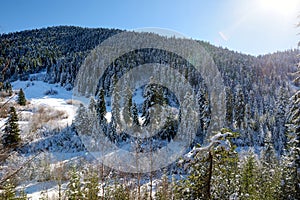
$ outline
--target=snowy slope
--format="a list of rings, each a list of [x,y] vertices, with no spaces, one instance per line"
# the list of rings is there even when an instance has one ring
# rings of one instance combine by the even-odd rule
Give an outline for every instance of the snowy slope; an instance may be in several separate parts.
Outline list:
[[[21,81],[19,80],[11,83],[14,90],[24,89],[23,90],[24,92],[27,100],[29,100],[31,104],[36,106],[36,107],[40,106],[44,106],[52,108],[58,110],[66,112],[68,117],[60,122],[61,124],[66,125],[70,125],[72,122],[76,113],[77,107],[73,105],[68,103],[72,98],[72,91],[68,91],[64,88],[59,86],[60,85],[51,84],[44,82],[40,80],[28,81]],[[50,95],[46,95],[45,93],[50,90],[55,91],[58,93],[56,94]]]

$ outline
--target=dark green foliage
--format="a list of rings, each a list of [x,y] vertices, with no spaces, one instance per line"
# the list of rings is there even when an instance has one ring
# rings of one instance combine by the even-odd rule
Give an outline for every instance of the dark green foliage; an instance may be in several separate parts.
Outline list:
[[[147,126],[150,122],[150,110],[152,106],[156,105],[160,105],[162,106],[167,104],[167,99],[165,99],[164,93],[164,89],[162,86],[155,84],[151,83],[151,79],[150,81],[150,84],[145,87],[144,91],[143,96],[145,99],[143,103],[142,113],[142,117],[146,118],[143,124],[145,126]]]
[[[113,186],[107,189],[107,191],[105,195],[105,199],[122,200],[130,200],[130,191],[125,185],[121,184],[116,181],[115,181]],[[135,199],[138,199],[136,195]]]
[[[90,109],[86,109],[84,105],[82,104],[80,104],[75,117],[74,124],[76,128],[76,131],[80,134],[86,134],[91,135],[92,133],[93,128],[92,123],[95,117],[93,119],[91,116],[92,111]],[[93,115],[96,116],[96,113]],[[91,109],[91,106],[90,107]]]
[[[0,58],[0,69],[2,72],[2,77],[0,77],[0,81],[3,80],[20,78],[25,81],[29,78],[28,74],[38,72],[43,69],[47,70],[47,76],[51,82],[57,83],[60,82],[63,86],[72,85],[78,70],[83,60],[89,51],[98,45],[102,41],[115,34],[120,32],[120,30],[110,29],[101,29],[103,28],[93,29],[83,28],[71,26],[60,26],[54,27],[19,32],[15,33],[4,34],[0,36]]]
[[[239,174],[239,170],[238,163],[239,161],[238,154],[235,150],[236,147],[231,143],[231,146],[227,149],[222,148],[218,148],[216,152],[215,151],[214,162],[213,176],[212,185],[213,185],[212,189],[212,193],[213,199],[230,199],[230,197],[234,194],[238,193],[239,185],[240,185],[240,181],[237,175]]]
[[[278,97],[276,101],[275,120],[275,125],[273,131],[273,141],[277,141],[274,143],[275,150],[281,155],[284,151],[284,149],[286,145],[286,125],[285,127],[286,121],[286,116],[287,100],[288,102],[287,96],[287,92],[285,88],[281,87],[280,86]]]
[[[121,109],[121,105],[120,101],[121,99],[120,88],[118,86],[117,81],[117,77],[115,76],[113,76],[113,83],[111,85],[111,89],[110,91],[114,94],[113,96],[111,106],[112,104],[112,111],[111,113],[113,117],[116,128],[121,125],[121,115],[120,117]]]
[[[276,157],[276,152],[271,141],[271,137],[269,136],[269,140],[267,141],[264,149],[262,153],[261,154],[261,158],[260,160],[261,164],[259,172],[258,182],[259,188],[259,199],[273,200],[274,199],[280,199],[280,192],[282,184],[281,185],[282,176],[281,167]]]
[[[192,164],[188,177],[185,179],[181,180],[176,189],[177,193],[176,196],[180,199],[209,199],[210,197],[210,191],[211,171],[212,157],[211,153],[207,153],[200,158]]]
[[[4,186],[3,191],[4,189],[3,193],[1,193],[0,197],[2,198],[0,199],[7,200],[16,200],[16,188],[13,183],[12,183],[10,179],[9,179],[5,182]]]
[[[293,97],[288,113],[286,109],[287,97],[291,96],[290,85],[291,81],[295,77],[290,77],[291,73],[299,75],[299,71],[295,72],[298,50],[285,51],[256,57],[213,46],[206,42],[197,41],[210,53],[222,76],[222,80],[226,88],[226,100],[225,126],[240,132],[239,146],[258,146],[264,148],[260,159],[256,160],[252,154],[243,162],[238,159],[233,144],[230,149],[215,149],[197,158],[197,162],[193,163],[187,177],[178,188],[179,198],[186,199],[202,198],[207,199],[229,199],[236,195],[241,199],[279,199],[295,199],[300,196],[299,187],[299,136],[300,128],[299,93]],[[120,31],[111,29],[85,29],[87,28],[61,26],[0,35],[0,68],[1,72],[0,83],[0,92],[12,93],[12,88],[9,81],[17,79],[26,80],[31,78],[30,73],[46,70],[45,80],[51,83],[57,83],[71,90],[79,68],[87,54],[101,42]],[[113,66],[109,72],[109,77],[100,83],[99,95],[96,102],[92,99],[88,110],[81,106],[75,120],[81,128],[76,130],[85,133],[91,133],[93,115],[97,113],[99,121],[105,121],[106,108],[104,95],[108,95],[109,87],[113,88],[116,82],[116,74],[123,75],[130,69],[125,66],[141,65],[147,63],[167,63],[182,74],[186,78],[195,78],[191,81],[194,85],[200,77],[196,77],[188,68],[184,68],[185,63],[177,57],[169,52],[164,52],[149,48],[136,54],[131,51],[125,59],[114,61]],[[122,99],[124,106],[115,104],[113,111],[113,120],[105,130],[111,141],[117,141],[115,132],[118,127],[119,112],[124,108],[128,111],[124,119],[127,124],[139,125],[138,121],[137,106],[132,101],[132,92],[125,88],[125,99]],[[155,104],[163,106],[170,103],[171,99],[164,87],[151,83],[144,90],[145,101],[143,107],[144,127],[157,119],[150,121],[152,108]],[[211,91],[207,91],[200,87],[197,94],[200,107],[200,115],[201,133],[205,132],[210,120],[209,111],[210,107],[209,96]],[[3,145],[8,146],[15,146],[21,141],[17,124],[17,117],[10,114],[9,119],[4,130]],[[172,116],[166,116],[161,138],[170,140],[175,133],[178,123]],[[128,187],[115,185],[113,197],[117,199],[124,199],[129,198]],[[159,199],[169,198],[167,189],[163,189],[157,193]],[[97,180],[91,178],[85,186],[95,188]],[[26,99],[24,94],[25,102],[19,100],[22,95],[20,90],[18,104],[26,105]],[[73,190],[81,190],[80,185],[77,181]],[[96,191],[88,190],[91,194],[89,198],[95,195]],[[268,133],[268,141],[261,141]],[[299,76],[294,80],[299,87]],[[281,165],[276,161],[282,155]],[[116,94],[116,99],[120,100],[121,94]],[[55,93],[54,89],[50,90],[49,94]],[[279,155],[275,155],[273,145]],[[176,87],[180,88],[180,80]]]
[[[9,116],[7,121],[5,124],[3,139],[2,141],[4,146],[7,147],[13,147],[17,146],[20,142],[21,141],[20,134],[20,130],[18,124],[18,117],[16,111],[14,107],[10,107]]]
[[[235,96],[235,112],[234,114],[237,128],[239,129],[244,128],[241,126],[243,126],[245,111],[245,104],[243,91],[241,87],[242,86],[237,86]]]
[[[98,98],[97,103],[97,110],[96,108],[98,118],[101,122],[102,121],[105,119],[106,110],[105,97],[104,90],[102,89],[100,89]]]
[[[95,115],[96,115],[96,110],[97,104],[94,98],[92,97],[91,96],[88,108],[91,113]]]
[[[80,174],[77,170],[75,166],[73,167],[72,168],[70,174],[70,180],[67,186],[66,195],[68,200],[83,200],[84,198],[81,183],[81,178]]]
[[[138,112],[137,107],[135,103],[134,102],[131,108],[132,118],[132,122],[134,126],[139,126]]]
[[[300,196],[300,184],[299,186],[300,180],[300,92],[298,92],[292,96],[290,102],[287,120],[287,150],[285,157],[284,155],[283,163],[284,167],[283,174],[284,181],[283,194],[285,194],[284,198],[288,199],[292,199]]]
[[[273,132],[275,139],[284,132],[281,121],[274,123],[275,100],[280,96],[276,93],[279,87],[290,84],[292,77],[286,75],[295,72],[298,50],[292,50],[254,57],[215,46],[203,41],[197,41],[211,56],[222,76],[227,95],[226,100],[226,127],[235,128],[232,124],[234,121],[237,129],[248,129],[244,132],[239,130],[241,134],[242,144],[244,139],[249,139],[248,135],[253,135],[253,140],[240,145],[262,145],[262,139],[257,136],[267,128]],[[2,73],[0,79],[0,89],[9,88],[8,81],[19,78],[23,80],[32,79],[29,74],[45,70],[46,74],[45,80],[51,83],[59,83],[67,89],[72,89],[79,69],[84,60],[91,50],[103,41],[113,35],[121,32],[120,30],[99,28],[93,29],[68,26],[60,26],[0,35],[0,69]],[[167,63],[177,70],[186,78],[191,79],[192,86],[202,79],[189,69],[190,65],[170,52],[166,52],[149,48],[137,52],[133,51],[118,59],[113,62],[105,79],[98,82],[103,87],[105,95],[109,94],[109,89],[117,76],[124,74],[134,66],[138,66],[147,63]],[[144,125],[150,124],[150,114],[149,109],[155,104],[165,104],[170,103],[170,96],[166,99],[166,89],[156,84],[151,83],[146,88],[146,100],[143,108]],[[207,105],[207,95],[205,90],[200,96],[202,112],[200,122],[204,132],[210,121],[208,109],[211,105]],[[248,130],[249,125],[244,124],[245,114],[245,107],[248,103],[251,113],[250,121],[252,128]],[[278,151],[285,142],[281,136],[278,141],[274,140],[275,147]],[[123,117],[126,123],[131,124],[130,115]],[[89,95],[91,91],[86,88],[84,95]],[[203,131],[199,129],[197,138]],[[175,83],[180,88],[180,81]],[[98,80],[87,80],[92,83]],[[131,110],[131,104],[126,109]],[[252,117],[256,111],[256,118]],[[104,115],[100,114],[101,121]],[[159,74],[165,76],[170,74]],[[80,87],[85,87],[83,83]],[[279,153],[284,153],[281,149]]]
[[[131,124],[133,119],[131,118],[133,117],[132,108],[133,104],[132,99],[132,92],[130,88],[128,87],[130,86],[125,86],[125,91],[124,96],[125,94],[124,102],[123,113],[123,117],[126,124]]]
[[[129,200],[130,198],[130,193],[128,189],[123,185],[116,185],[113,192],[112,199],[119,200]]]
[[[172,198],[173,196],[173,192],[174,188],[172,188],[172,184],[170,183],[166,174],[163,174],[163,175],[161,179],[161,183],[157,189],[156,193],[155,194],[155,198],[159,200],[165,200],[174,199]]]
[[[226,125],[227,127],[231,127],[233,122],[233,111],[234,103],[234,99],[231,89],[228,87],[227,86],[225,91],[226,93],[226,116],[225,121],[226,119]]]
[[[98,194],[100,190],[99,183],[99,178],[96,172],[97,171],[89,171],[89,173],[86,179],[85,180],[85,184],[83,194],[84,192],[85,199],[92,200],[98,200],[99,198]]]
[[[19,197],[18,195],[17,200],[27,200],[28,198],[26,193],[23,188],[19,193]]]
[[[199,106],[200,122],[201,134],[206,135],[206,133],[203,133],[208,129],[210,122],[211,116],[210,104],[209,99],[209,95],[206,89],[205,90],[205,86],[201,86],[198,91],[197,96],[197,98]]]
[[[18,96],[18,97],[17,101],[19,105],[24,106],[26,105],[26,100],[25,95],[22,89],[20,89]]]
[[[161,131],[159,133],[160,138],[164,140],[168,139],[167,140],[169,141],[174,138],[174,137],[176,134],[178,126],[178,124],[177,120],[176,120],[169,115],[168,115],[165,120],[164,126],[163,126]]]
[[[258,186],[257,182],[258,176],[258,169],[257,162],[253,153],[250,153],[250,154],[246,159],[244,164],[243,165],[241,174],[240,187],[240,193],[241,199],[257,199],[259,186]]]

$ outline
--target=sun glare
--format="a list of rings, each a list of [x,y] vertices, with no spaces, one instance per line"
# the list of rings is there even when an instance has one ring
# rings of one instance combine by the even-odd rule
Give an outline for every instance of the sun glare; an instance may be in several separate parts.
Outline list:
[[[299,10],[299,5],[300,7],[299,0],[259,0],[260,6],[264,11],[272,12],[273,14],[277,14],[281,15],[288,16],[296,14]]]

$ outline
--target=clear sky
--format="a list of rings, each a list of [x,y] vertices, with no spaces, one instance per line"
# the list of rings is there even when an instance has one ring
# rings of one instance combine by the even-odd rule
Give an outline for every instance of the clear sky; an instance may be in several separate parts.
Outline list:
[[[300,0],[106,0],[32,0],[0,0],[0,33],[4,33],[50,26],[63,25],[73,25],[87,27],[100,27],[126,29],[129,30],[139,28],[150,27],[167,28],[181,33],[189,38],[193,38],[207,41],[215,45],[226,47],[230,49],[254,55],[263,54],[297,47],[297,44],[300,39],[300,35],[296,34],[300,32],[300,28],[296,28],[296,24],[300,21],[297,17],[300,13]]]

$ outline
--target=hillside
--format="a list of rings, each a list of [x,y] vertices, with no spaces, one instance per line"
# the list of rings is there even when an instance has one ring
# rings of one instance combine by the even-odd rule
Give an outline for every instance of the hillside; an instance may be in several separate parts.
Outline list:
[[[0,35],[0,66],[1,118],[2,136],[4,135],[6,122],[9,118],[8,107],[16,106],[19,119],[21,142],[18,146],[9,149],[4,143],[1,147],[1,178],[1,184],[22,165],[21,174],[14,180],[20,188],[25,187],[25,191],[37,200],[45,189],[57,198],[57,185],[62,190],[68,190],[70,181],[76,181],[76,172],[70,170],[75,164],[82,172],[81,183],[86,184],[94,173],[101,174],[100,194],[116,191],[116,182],[137,193],[143,187],[144,193],[150,187],[153,192],[163,196],[162,192],[167,183],[171,185],[185,177],[183,180],[195,181],[190,175],[205,177],[208,164],[215,162],[215,173],[209,178],[226,177],[221,168],[226,166],[221,159],[224,155],[228,163],[234,162],[239,169],[233,173],[239,173],[242,178],[246,164],[254,161],[249,158],[255,157],[261,170],[269,170],[268,166],[264,166],[267,151],[279,162],[272,163],[271,169],[278,170],[284,169],[285,165],[279,165],[285,161],[290,143],[290,123],[295,111],[291,100],[299,89],[300,85],[295,82],[299,50],[290,50],[265,55],[253,56],[214,46],[206,42],[196,41],[207,52],[220,73],[221,82],[225,85],[225,109],[224,129],[219,130],[218,134],[210,132],[209,127],[213,116],[209,90],[201,74],[192,70],[191,64],[178,55],[160,49],[146,48],[129,52],[121,56],[108,66],[107,74],[98,80],[83,80],[92,82],[97,88],[96,93],[82,87],[83,94],[81,99],[76,99],[73,93],[80,67],[95,58],[90,55],[94,48],[110,37],[123,32],[117,29],[87,28],[68,26],[59,26]],[[116,90],[117,80],[121,80],[122,76],[139,65],[143,65],[149,63],[169,63],[190,81],[196,95],[199,108],[199,125],[195,131],[195,137],[189,146],[182,152],[183,160],[179,159],[154,172],[131,174],[127,171],[120,172],[111,166],[104,166],[95,159],[100,151],[94,147],[113,143],[118,148],[131,152],[149,153],[161,151],[176,139],[176,134],[181,127],[189,128],[190,121],[185,124],[182,119],[192,114],[196,108],[189,110],[182,109],[179,99],[169,88],[156,84],[143,85],[130,92],[126,84]],[[140,138],[127,132],[120,124],[126,124],[126,128],[140,130],[154,122],[154,127],[162,129],[146,138]],[[25,106],[17,105],[19,89],[23,89],[28,102]],[[105,137],[100,145],[95,138],[95,131],[103,131]],[[193,186],[183,181],[177,192]],[[175,81],[173,85],[186,93],[186,88]],[[228,188],[231,192],[227,197],[237,194],[245,188],[238,191]],[[153,37],[160,37],[167,41],[178,40],[174,38],[166,38],[153,34]],[[112,152],[106,159],[114,159],[118,152]],[[169,72],[161,70],[161,77],[168,77]],[[205,152],[202,159],[197,157],[197,152]],[[217,191],[214,198],[224,198]],[[123,92],[116,93],[112,100],[112,94],[114,90]],[[219,184],[212,178],[215,189]],[[126,190],[121,188],[122,195],[126,195]],[[203,166],[195,165],[196,162],[201,162]],[[184,95],[185,101],[190,95]],[[86,143],[86,139],[95,143]],[[187,192],[193,198],[195,194]],[[153,112],[158,118],[153,119]]]

